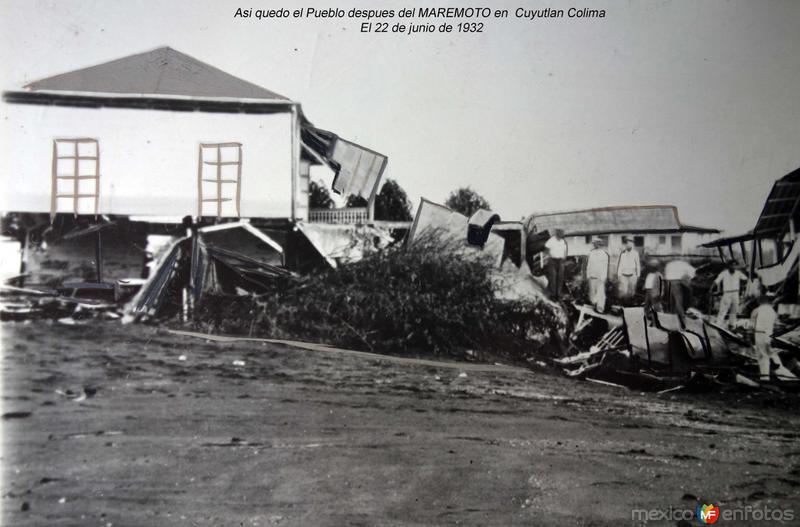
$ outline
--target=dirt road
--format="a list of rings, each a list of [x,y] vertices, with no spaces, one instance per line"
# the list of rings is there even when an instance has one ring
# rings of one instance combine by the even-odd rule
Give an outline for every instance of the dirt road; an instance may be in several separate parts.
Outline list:
[[[2,525],[176,526],[209,525],[261,526],[428,525],[633,525],[632,509],[694,509],[699,499],[729,509],[744,507],[792,508],[800,518],[800,419],[796,410],[731,406],[718,400],[638,393],[531,372],[480,372],[406,364],[270,344],[209,342],[142,326],[122,326],[112,322],[85,326],[42,324],[3,324]],[[672,520],[649,523],[676,525]]]

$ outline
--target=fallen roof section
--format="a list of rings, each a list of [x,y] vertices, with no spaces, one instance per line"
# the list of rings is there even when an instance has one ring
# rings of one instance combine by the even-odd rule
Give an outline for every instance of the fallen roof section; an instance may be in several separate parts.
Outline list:
[[[134,318],[142,316],[159,316],[167,305],[181,302],[181,291],[191,285],[195,304],[206,291],[236,292],[240,290],[255,293],[263,292],[273,280],[291,279],[294,275],[283,267],[258,260],[241,253],[219,247],[203,237],[223,230],[240,229],[282,254],[284,249],[273,240],[247,223],[234,222],[198,230],[198,242],[195,248],[190,237],[180,238],[171,245],[140,289],[125,307],[125,314]],[[194,276],[190,276],[193,259],[195,263]]]
[[[226,223],[199,228],[198,231],[202,233],[208,233],[228,230],[234,228],[240,228],[254,236],[280,253],[284,252],[281,246],[271,238],[258,229],[254,227],[246,220],[242,220],[238,222]]]
[[[388,157],[365,147],[342,138],[331,132],[314,127],[304,117],[301,126],[301,140],[305,151],[318,162],[327,166],[333,170],[335,174],[331,189],[338,194],[345,196],[359,196],[367,200],[371,205],[377,192],[388,161]]]
[[[800,226],[800,168],[797,168],[774,183],[753,231],[754,234],[760,237],[771,236],[779,236],[790,230],[789,223],[793,222],[796,229]]]

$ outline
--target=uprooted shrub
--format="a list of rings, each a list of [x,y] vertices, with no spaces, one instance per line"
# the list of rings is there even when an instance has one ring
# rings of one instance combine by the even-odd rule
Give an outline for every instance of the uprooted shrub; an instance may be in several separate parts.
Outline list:
[[[565,317],[558,306],[543,299],[526,301],[501,301],[496,298],[491,273],[491,264],[484,259],[443,250],[439,243],[424,242],[408,248],[396,247],[372,254],[358,262],[294,280],[277,280],[265,294],[246,296],[205,295],[198,308],[197,324],[205,331],[289,339],[303,339],[358,349],[400,354],[462,355],[467,350],[519,359],[557,352],[565,329]]]

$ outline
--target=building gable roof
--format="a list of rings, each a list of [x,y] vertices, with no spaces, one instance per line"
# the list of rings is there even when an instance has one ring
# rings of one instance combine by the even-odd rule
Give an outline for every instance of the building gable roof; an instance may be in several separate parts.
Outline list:
[[[73,94],[113,94],[137,96],[179,96],[197,98],[257,99],[267,101],[289,101],[286,97],[234,76],[169,47],[163,47],[147,52],[133,55],[101,64],[38,80],[25,86],[28,91],[65,92]]]
[[[689,231],[715,233],[719,230],[686,225],[681,223],[678,216],[677,208],[669,205],[656,205],[654,206],[622,206],[532,215],[526,221],[526,227],[530,230],[534,229],[539,232],[547,230],[551,232],[558,228],[563,229],[566,235],[581,235],[615,233],[660,232],[676,232]]]

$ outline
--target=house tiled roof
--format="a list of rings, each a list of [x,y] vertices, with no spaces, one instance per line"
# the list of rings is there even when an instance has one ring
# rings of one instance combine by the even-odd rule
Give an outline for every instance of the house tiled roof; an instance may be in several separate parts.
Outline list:
[[[267,101],[289,101],[286,97],[236,77],[183,53],[167,47],[163,47],[147,52],[133,55],[101,64],[46,78],[28,84],[25,88],[30,91],[63,92],[85,94],[115,94],[137,96],[179,96],[201,98],[257,99]]]
[[[665,232],[682,232],[687,231],[715,233],[719,230],[681,224],[676,207],[656,205],[658,206],[622,206],[532,215],[525,222],[526,228],[529,232],[533,231],[542,232],[546,230],[552,232],[558,228],[563,229],[566,235],[580,235],[622,233]]]

